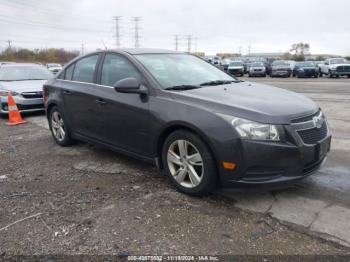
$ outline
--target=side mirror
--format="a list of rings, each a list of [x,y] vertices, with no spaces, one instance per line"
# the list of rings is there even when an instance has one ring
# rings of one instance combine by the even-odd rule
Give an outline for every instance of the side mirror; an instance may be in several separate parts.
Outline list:
[[[124,93],[129,93],[146,94],[148,93],[148,89],[142,85],[141,86],[141,82],[137,79],[132,77],[128,78],[126,78],[118,81],[114,84],[114,88],[117,92]]]

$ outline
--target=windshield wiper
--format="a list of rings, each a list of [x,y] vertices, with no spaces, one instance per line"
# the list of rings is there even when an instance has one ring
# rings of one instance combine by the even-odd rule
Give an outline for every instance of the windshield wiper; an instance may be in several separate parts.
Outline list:
[[[178,86],[173,86],[165,88],[165,90],[180,90],[178,91],[184,90],[188,90],[201,88],[201,86],[195,85],[176,85]]]
[[[215,80],[213,81],[205,82],[199,85],[202,86],[208,86],[223,85],[233,83],[243,82],[240,80]]]

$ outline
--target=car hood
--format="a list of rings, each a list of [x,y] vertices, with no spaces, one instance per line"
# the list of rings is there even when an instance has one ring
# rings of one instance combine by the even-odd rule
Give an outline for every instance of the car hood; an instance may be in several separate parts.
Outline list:
[[[244,67],[242,66],[230,66],[227,68],[234,69],[241,69]]]
[[[309,115],[315,113],[319,108],[317,104],[310,99],[303,95],[275,87],[256,83],[243,82],[226,85],[213,86],[173,93],[175,99],[180,100],[191,105],[195,105],[204,109],[219,113],[231,115],[263,123],[280,124],[290,124],[291,120],[303,116]]]
[[[284,68],[288,69],[292,68],[290,66],[286,65],[275,65],[271,67],[274,69],[279,69],[283,68],[284,70]]]
[[[20,93],[25,92],[38,92],[43,90],[43,87],[44,83],[48,80],[26,80],[24,81],[0,81],[0,89],[9,90],[7,91],[12,91]]]
[[[316,67],[310,67],[312,66],[308,67],[302,67],[299,69],[316,69]]]

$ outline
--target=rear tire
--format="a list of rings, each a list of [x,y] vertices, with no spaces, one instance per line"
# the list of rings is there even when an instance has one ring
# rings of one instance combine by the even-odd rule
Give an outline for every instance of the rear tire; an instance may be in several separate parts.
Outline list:
[[[218,176],[216,168],[215,160],[206,144],[202,140],[200,137],[193,133],[185,130],[177,130],[169,135],[163,144],[162,155],[163,170],[175,187],[180,191],[187,194],[199,196],[200,195],[205,195],[213,191],[217,187]]]
[[[71,136],[71,132],[64,115],[63,114],[59,109],[57,106],[56,106],[51,109],[49,116],[49,126],[53,137],[56,143],[61,146],[70,146],[73,142],[73,140]]]

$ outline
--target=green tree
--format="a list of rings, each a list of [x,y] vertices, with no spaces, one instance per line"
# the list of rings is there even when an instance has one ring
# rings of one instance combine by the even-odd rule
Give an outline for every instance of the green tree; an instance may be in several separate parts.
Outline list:
[[[309,52],[310,48],[310,45],[307,43],[300,42],[300,43],[293,44],[290,50],[293,54],[298,55],[304,55],[304,54]]]

